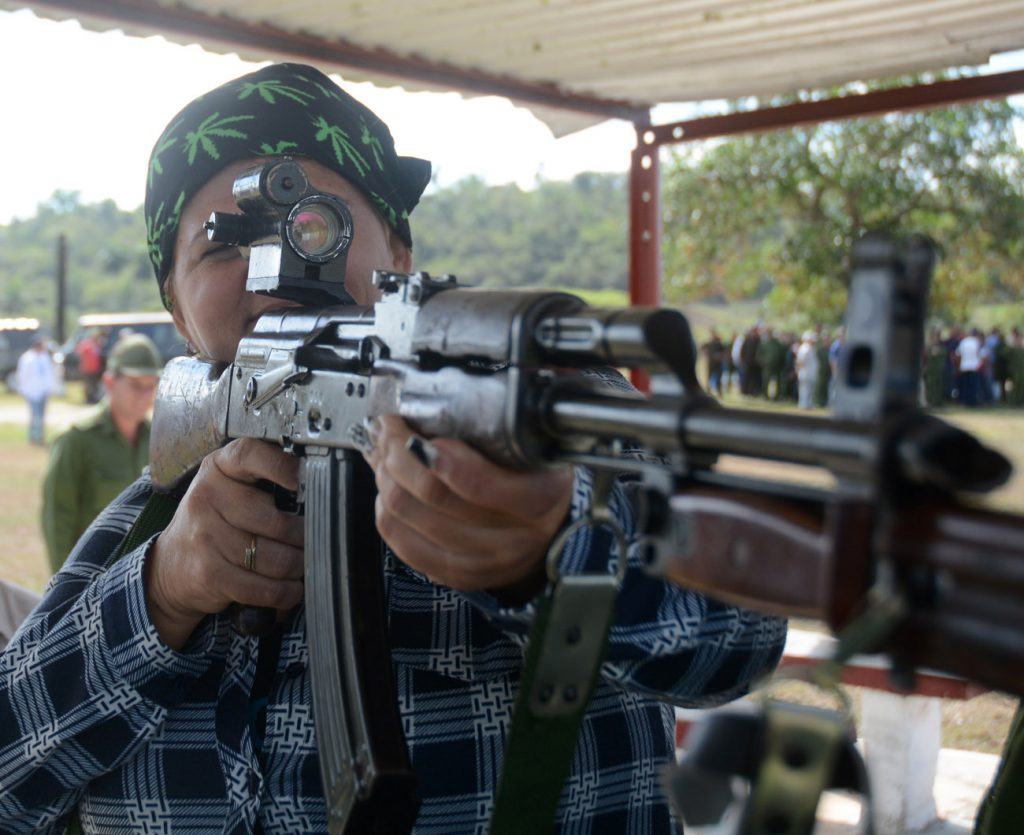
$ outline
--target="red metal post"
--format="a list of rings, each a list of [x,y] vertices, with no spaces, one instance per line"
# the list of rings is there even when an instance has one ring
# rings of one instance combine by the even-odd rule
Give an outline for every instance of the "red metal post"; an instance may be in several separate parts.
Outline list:
[[[661,263],[661,222],[659,149],[648,124],[637,123],[637,144],[632,153],[629,183],[630,240],[629,247],[629,288],[631,304],[656,306],[660,303]],[[642,391],[649,391],[649,380],[643,372],[635,370],[630,374],[633,384]]]
[[[661,222],[659,149],[649,124],[637,124],[637,145],[632,153],[629,186],[630,231],[629,288],[631,303],[635,305],[658,305],[660,300],[661,260]]]

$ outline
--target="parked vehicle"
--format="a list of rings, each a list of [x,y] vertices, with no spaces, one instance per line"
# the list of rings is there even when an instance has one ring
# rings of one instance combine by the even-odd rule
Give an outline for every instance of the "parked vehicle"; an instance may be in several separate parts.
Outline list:
[[[10,391],[16,391],[15,376],[18,360],[22,353],[28,349],[43,331],[38,319],[25,317],[16,318],[0,318],[0,377]]]
[[[85,314],[79,317],[76,330],[69,340],[61,346],[55,360],[63,366],[65,380],[80,379],[79,358],[75,348],[87,335],[104,334],[106,351],[121,337],[129,333],[141,333],[153,340],[161,354],[164,364],[174,357],[184,355],[186,351],[184,338],[178,332],[169,313],[165,311],[152,312]]]

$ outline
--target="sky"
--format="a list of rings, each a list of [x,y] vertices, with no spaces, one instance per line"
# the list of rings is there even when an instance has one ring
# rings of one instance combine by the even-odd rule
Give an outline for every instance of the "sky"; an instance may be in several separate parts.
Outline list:
[[[116,31],[100,33],[83,30],[76,21],[57,22],[38,18],[27,11],[0,12],[0,107],[6,116],[0,129],[0,158],[6,162],[4,180],[0,188],[0,224],[35,214],[37,205],[59,189],[79,192],[86,203],[110,198],[129,211],[142,203],[145,172],[151,147],[172,116],[195,96],[261,65],[160,39],[128,37]],[[376,112],[390,127],[400,153],[432,160],[437,186],[446,186],[474,173],[493,185],[514,182],[527,189],[540,177],[551,180],[566,179],[581,171],[626,171],[636,136],[630,123],[614,120],[557,140],[546,126],[524,109],[498,97],[465,98],[455,93],[415,93],[342,81],[346,89]],[[10,119],[10,114],[28,114],[29,118]]]
[[[111,198],[125,210],[141,205],[149,151],[171,117],[195,96],[260,65],[170,42],[158,37],[135,38],[113,31],[100,33],[83,30],[76,21],[49,21],[24,10],[0,13],[0,125],[0,158],[5,162],[0,194],[0,224],[35,215],[38,204],[50,198],[56,190],[77,191],[87,204]],[[473,174],[494,185],[512,182],[528,189],[539,180],[567,179],[582,171],[626,171],[635,141],[633,126],[617,119],[559,139],[525,109],[498,97],[464,98],[456,93],[415,93],[342,81],[345,87],[389,124],[400,153],[432,160],[436,186],[446,186]],[[987,72],[1024,68],[1024,51],[994,57]],[[691,106],[656,108],[656,124],[689,117]],[[1024,145],[1024,126],[1017,132]]]

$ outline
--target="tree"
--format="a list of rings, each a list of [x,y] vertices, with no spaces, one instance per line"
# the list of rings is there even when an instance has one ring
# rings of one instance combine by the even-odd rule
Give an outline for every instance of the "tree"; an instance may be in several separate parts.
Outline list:
[[[1024,153],[1014,137],[1014,119],[1021,115],[1006,101],[988,101],[976,104],[843,121],[735,138],[676,151],[664,177],[666,298],[678,302],[721,293],[728,298],[750,297],[767,283],[769,309],[837,323],[844,307],[848,251],[852,242],[869,229],[929,234],[939,246],[940,260],[931,299],[935,316],[965,320],[973,303],[1018,298],[1024,287],[1024,210]],[[775,105],[811,98],[804,95],[762,103]]]
[[[56,293],[56,241],[64,233],[67,243],[67,323],[72,326],[78,315],[88,312],[128,311],[160,309],[160,303],[145,247],[145,229],[141,208],[133,212],[122,211],[112,200],[83,205],[75,192],[56,192],[50,199],[40,205],[35,216],[0,227],[0,316],[35,316],[48,325],[53,322]]]
[[[596,289],[627,288],[627,200],[624,175],[584,173],[567,182],[542,182],[529,192],[512,185],[489,187],[481,180],[473,177],[427,195],[412,216],[417,267],[432,272],[454,272],[463,283],[488,287],[558,287]]]

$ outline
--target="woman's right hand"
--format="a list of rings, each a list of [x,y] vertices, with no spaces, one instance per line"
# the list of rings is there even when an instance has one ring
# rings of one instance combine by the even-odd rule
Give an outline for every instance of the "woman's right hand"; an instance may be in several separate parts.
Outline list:
[[[293,491],[298,489],[298,459],[268,442],[238,438],[205,458],[169,525],[156,539],[146,564],[146,594],[151,619],[165,644],[179,651],[205,615],[220,612],[232,603],[288,611],[302,599],[304,518],[275,508],[273,496],[257,485],[263,479]],[[256,545],[251,569],[244,567],[247,549]]]

